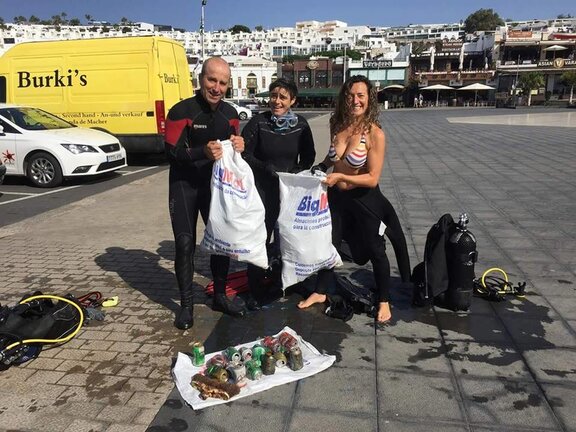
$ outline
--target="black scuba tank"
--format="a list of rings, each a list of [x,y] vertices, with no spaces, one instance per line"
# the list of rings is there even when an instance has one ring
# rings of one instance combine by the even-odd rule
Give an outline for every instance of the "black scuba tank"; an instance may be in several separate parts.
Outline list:
[[[469,309],[473,294],[473,289],[475,274],[474,267],[477,260],[477,245],[475,236],[466,228],[469,221],[467,213],[462,213],[457,224],[450,235],[447,246],[447,263],[449,279],[448,287],[445,298],[446,306],[456,311],[459,310],[465,311]]]

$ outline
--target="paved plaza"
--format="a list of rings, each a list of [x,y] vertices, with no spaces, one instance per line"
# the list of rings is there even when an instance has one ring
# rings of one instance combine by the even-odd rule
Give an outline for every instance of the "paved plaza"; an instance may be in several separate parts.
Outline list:
[[[386,164],[379,186],[395,207],[404,227],[413,266],[422,259],[426,233],[442,214],[466,211],[470,217],[469,227],[478,240],[477,276],[492,266],[504,269],[513,283],[527,281],[527,296],[523,300],[512,297],[496,304],[476,297],[468,313],[455,313],[441,308],[415,309],[410,306],[411,286],[400,283],[393,253],[389,252],[395,286],[392,292],[393,323],[380,327],[363,314],[345,323],[325,316],[320,305],[302,312],[295,307],[301,297],[294,293],[243,319],[234,319],[212,311],[202,288],[210,279],[208,257],[199,250],[196,261],[197,300],[195,326],[184,334],[171,326],[178,297],[173,271],[174,246],[167,209],[167,170],[5,227],[0,212],[0,303],[13,304],[29,292],[85,294],[93,290],[121,298],[118,306],[108,309],[104,322],[91,322],[70,343],[43,351],[38,359],[0,373],[0,431],[151,431],[244,431],[267,432],[348,431],[448,432],[467,431],[576,431],[576,110],[444,109],[388,110],[381,117],[387,138]],[[195,411],[185,404],[174,387],[170,372],[176,353],[189,350],[192,340],[204,341],[207,353],[278,332],[287,324],[322,352],[336,356],[335,365],[317,375],[226,404]],[[320,160],[328,148],[328,114],[311,120]],[[351,268],[364,281],[368,271]]]

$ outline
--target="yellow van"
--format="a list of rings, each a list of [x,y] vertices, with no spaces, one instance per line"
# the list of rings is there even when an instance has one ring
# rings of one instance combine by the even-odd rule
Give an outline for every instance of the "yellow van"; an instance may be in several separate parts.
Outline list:
[[[116,135],[128,152],[151,153],[164,151],[164,137],[165,117],[169,109],[178,101],[192,96],[193,92],[185,50],[181,44],[169,38],[154,36],[138,37],[98,38],[92,39],[26,42],[15,45],[0,58],[0,102],[14,103],[39,107],[55,114],[77,125],[102,130]]]

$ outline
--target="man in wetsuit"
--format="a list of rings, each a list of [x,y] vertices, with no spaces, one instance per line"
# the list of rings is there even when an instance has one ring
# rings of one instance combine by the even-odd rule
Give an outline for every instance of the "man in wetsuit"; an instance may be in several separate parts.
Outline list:
[[[207,222],[210,202],[210,181],[213,162],[222,157],[222,148],[219,140],[231,139],[236,152],[244,151],[244,140],[239,134],[239,121],[236,109],[221,100],[226,94],[231,72],[226,60],[216,57],[205,60],[199,77],[200,91],[196,96],[179,102],[170,109],[166,122],[165,147],[170,166],[169,181],[169,209],[175,240],[175,271],[181,299],[181,306],[176,315],[174,325],[183,331],[193,326],[193,281],[194,267],[193,260],[196,242],[196,229],[198,214]],[[210,265],[214,281],[213,309],[235,316],[243,316],[245,309],[244,305],[232,302],[225,294],[225,287],[229,264],[229,257],[213,254],[210,258]]]

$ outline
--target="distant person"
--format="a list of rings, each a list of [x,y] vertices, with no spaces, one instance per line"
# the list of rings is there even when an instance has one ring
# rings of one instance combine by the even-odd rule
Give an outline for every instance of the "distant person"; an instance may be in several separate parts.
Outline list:
[[[423,106],[423,95],[420,93],[418,97],[418,105],[421,109]]]
[[[390,300],[389,292],[391,283],[389,262],[387,257],[384,237],[385,231],[393,242],[401,275],[404,280],[409,280],[411,271],[405,238],[394,208],[381,192],[379,186],[379,181],[384,163],[386,147],[385,136],[378,119],[379,113],[375,88],[365,76],[351,76],[341,88],[336,104],[335,112],[330,119],[330,131],[332,139],[328,154],[322,163],[314,167],[325,171],[332,166],[333,171],[328,174],[324,182],[329,186],[328,197],[332,219],[333,244],[339,249],[343,238],[348,241],[354,261],[371,262],[376,285],[376,318],[379,323],[385,323],[391,319]],[[319,271],[316,291],[305,300],[299,303],[297,307],[304,308],[326,301],[329,285],[326,273],[334,270]]]
[[[239,119],[236,110],[222,100],[227,90],[231,72],[226,60],[216,57],[204,61],[199,79],[200,89],[196,96],[181,101],[170,109],[166,120],[165,149],[170,164],[169,181],[169,211],[175,239],[175,272],[180,294],[181,306],[176,315],[174,325],[179,329],[185,330],[193,326],[193,292],[194,258],[198,213],[207,223],[210,201],[210,182],[213,162],[222,157],[222,146],[217,140],[231,140],[236,152],[244,151],[244,140],[239,134]],[[210,258],[210,265],[214,281],[214,291],[213,308],[234,316],[243,316],[244,306],[231,301],[224,293],[229,266],[229,257],[214,254]]]
[[[297,172],[310,168],[315,160],[314,140],[310,126],[304,117],[293,112],[292,108],[296,101],[298,90],[294,82],[280,77],[269,85],[269,110],[258,114],[247,123],[242,132],[245,143],[245,151],[243,156],[253,169],[256,185],[265,207],[265,223],[267,231],[267,242],[273,259],[279,254],[276,238],[274,248],[269,245],[279,215],[280,207],[278,172]],[[267,294],[263,288],[265,270],[248,263],[248,279],[250,294],[247,304],[249,309],[257,310]]]
[[[414,97],[414,101],[413,104],[414,108],[418,108],[419,106],[419,99],[417,95]]]

